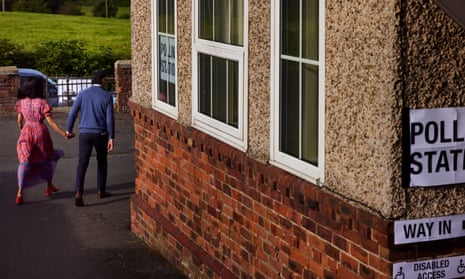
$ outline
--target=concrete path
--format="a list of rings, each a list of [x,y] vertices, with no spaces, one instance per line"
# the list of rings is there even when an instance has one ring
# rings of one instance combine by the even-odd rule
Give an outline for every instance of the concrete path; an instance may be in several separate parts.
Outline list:
[[[17,167],[16,142],[19,132],[14,117],[0,117],[0,210],[2,218],[0,222],[0,277],[8,279],[61,278],[71,279],[76,278],[113,278],[168,278],[179,279],[186,278],[156,252],[151,250],[138,238],[130,232],[129,196],[134,193],[134,138],[132,117],[128,114],[116,114],[116,143],[114,152],[109,156],[109,173],[107,190],[113,193],[112,197],[100,200],[96,196],[96,164],[93,156],[87,173],[84,198],[85,207],[79,208],[74,206],[74,183],[77,160],[77,139],[65,140],[50,128],[54,141],[55,147],[65,151],[65,157],[59,161],[54,183],[61,187],[61,191],[48,198],[44,196],[45,184],[24,191],[25,205],[15,206],[15,197],[17,190],[17,180],[16,175]],[[54,118],[64,129],[67,112],[55,112]]]

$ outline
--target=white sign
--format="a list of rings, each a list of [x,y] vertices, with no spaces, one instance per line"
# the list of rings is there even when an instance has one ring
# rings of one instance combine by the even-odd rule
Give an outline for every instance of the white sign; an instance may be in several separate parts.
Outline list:
[[[437,108],[435,109],[425,109],[411,110],[409,115],[410,119],[409,127],[410,135],[409,141],[410,143],[410,186],[432,186],[465,183],[465,108]]]
[[[442,217],[426,218],[422,219],[406,220],[394,221],[394,244],[402,244],[413,243],[446,239],[461,237],[465,236],[465,214],[460,215],[454,215]]]
[[[456,256],[454,257],[440,258],[429,260],[420,261],[412,262],[407,262],[395,263],[393,266],[393,279],[422,279],[439,278],[443,279],[460,278],[465,278],[465,256]]]
[[[159,65],[160,79],[167,81],[171,83],[175,84],[175,70],[176,72],[175,65],[175,39],[172,37],[164,35],[159,35]]]

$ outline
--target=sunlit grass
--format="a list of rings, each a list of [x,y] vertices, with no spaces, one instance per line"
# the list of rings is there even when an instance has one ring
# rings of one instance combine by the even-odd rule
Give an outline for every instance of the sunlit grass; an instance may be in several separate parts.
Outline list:
[[[0,12],[0,27],[1,25],[0,39],[9,39],[12,43],[23,46],[25,50],[32,50],[43,41],[74,40],[81,41],[89,52],[93,52],[105,47],[111,49],[122,56],[121,59],[126,59],[130,58],[130,19],[103,18],[88,16],[74,16],[16,12]]]

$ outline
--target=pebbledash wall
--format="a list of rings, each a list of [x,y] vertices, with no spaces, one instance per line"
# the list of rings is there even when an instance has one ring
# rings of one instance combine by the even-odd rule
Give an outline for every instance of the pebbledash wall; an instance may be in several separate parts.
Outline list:
[[[403,245],[393,245],[393,221],[465,213],[465,188],[458,186],[405,188],[402,184],[402,113],[404,109],[464,106],[465,32],[431,0],[341,1],[323,0],[325,17],[324,164],[324,177],[318,185],[269,163],[271,142],[271,43],[272,1],[256,0],[245,1],[248,13],[247,60],[248,84],[247,144],[245,152],[237,149],[197,129],[192,127],[192,74],[193,18],[191,1],[176,1],[176,60],[178,116],[173,118],[153,108],[152,61],[152,1],[136,0],[131,2],[132,34],[132,96],[130,100],[131,113],[134,117],[136,154],[136,192],[131,200],[132,230],[149,245],[159,250],[190,278],[392,278],[393,263],[465,254],[463,239],[458,239]]]

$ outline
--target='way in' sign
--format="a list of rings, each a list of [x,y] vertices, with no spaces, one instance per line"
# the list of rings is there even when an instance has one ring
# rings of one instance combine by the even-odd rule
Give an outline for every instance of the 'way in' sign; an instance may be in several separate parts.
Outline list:
[[[463,215],[456,215],[441,217],[427,218],[423,219],[405,220],[396,221],[394,224],[394,240],[395,244],[400,244],[421,242],[445,239],[465,236],[465,231],[464,227],[465,221],[465,214]]]

